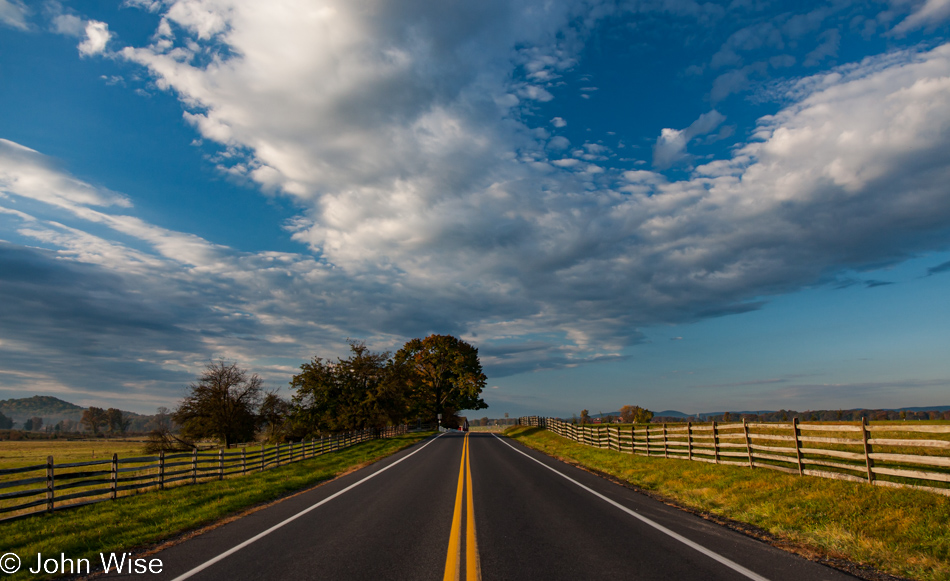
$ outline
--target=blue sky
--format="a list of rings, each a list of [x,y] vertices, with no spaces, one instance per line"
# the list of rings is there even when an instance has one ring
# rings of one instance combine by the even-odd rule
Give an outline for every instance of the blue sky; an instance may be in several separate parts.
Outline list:
[[[207,0],[0,1],[0,398],[47,394],[83,404],[114,405],[143,413],[174,402],[209,359],[231,358],[281,388],[308,357],[344,355],[347,337],[366,340],[376,350],[395,350],[407,339],[433,333],[452,333],[478,346],[489,379],[487,415],[612,411],[625,404],[686,411],[926,406],[950,404],[950,307],[950,0],[895,0],[875,2],[489,1],[476,3]]]

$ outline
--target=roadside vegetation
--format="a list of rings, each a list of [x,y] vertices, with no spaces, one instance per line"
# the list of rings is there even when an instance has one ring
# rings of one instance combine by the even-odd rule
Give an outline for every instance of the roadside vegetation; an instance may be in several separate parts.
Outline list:
[[[293,395],[289,401],[279,397],[276,391],[266,391],[259,376],[239,367],[235,362],[218,361],[209,364],[170,417],[177,430],[171,425],[152,433],[147,451],[191,449],[196,440],[214,438],[228,448],[235,443],[261,439],[274,443],[297,441],[332,433],[380,428],[407,423],[439,423],[448,427],[458,427],[460,420],[456,412],[461,409],[481,410],[488,407],[480,396],[486,381],[475,347],[451,335],[431,335],[423,339],[411,339],[396,354],[370,351],[363,342],[351,341],[349,357],[332,361],[318,356],[300,366],[301,372],[292,378],[290,384]]]
[[[209,482],[157,491],[55,513],[0,523],[0,538],[4,538],[4,551],[19,554],[25,565],[39,553],[58,556],[61,552],[71,558],[87,558],[93,566],[99,564],[99,552],[134,552],[245,511],[323,482],[386,457],[412,445],[429,436],[432,432],[408,434],[385,439],[373,440],[342,450],[240,478]],[[25,567],[21,572],[7,578],[40,578],[25,572]]]
[[[899,576],[930,581],[950,579],[950,499],[940,495],[913,490],[885,488],[859,483],[791,475],[773,471],[631,455],[578,444],[542,428],[516,427],[507,430],[507,435],[533,448],[560,459],[604,474],[653,494],[672,503],[697,512],[749,524],[771,535],[775,544],[815,559],[840,559]]]

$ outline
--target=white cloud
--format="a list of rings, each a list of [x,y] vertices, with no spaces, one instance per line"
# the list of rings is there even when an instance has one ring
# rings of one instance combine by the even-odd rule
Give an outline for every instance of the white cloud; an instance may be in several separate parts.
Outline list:
[[[710,100],[714,103],[721,101],[731,94],[743,92],[750,84],[750,78],[764,75],[767,69],[766,62],[758,62],[738,69],[726,72],[715,79],[710,94]]]
[[[99,54],[105,51],[107,44],[111,37],[111,34],[106,23],[93,20],[86,22],[84,30],[85,34],[85,38],[78,46],[79,51],[82,56],[90,56]]]
[[[899,23],[890,31],[889,35],[901,35],[916,29],[923,28],[932,28],[950,19],[950,0],[926,0],[919,5],[915,11]]]
[[[292,234],[321,257],[245,255],[97,210],[83,218],[146,242],[167,269],[212,272],[229,312],[247,312],[273,336],[288,336],[281,327],[305,311],[341,335],[402,337],[435,330],[476,334],[484,343],[538,342],[537,348],[497,359],[510,369],[576,364],[639,341],[639,326],[683,321],[757,308],[763,296],[798,288],[839,270],[892,261],[945,242],[950,206],[945,186],[950,166],[950,49],[944,46],[924,54],[896,53],[800,81],[787,108],[760,121],[755,137],[730,156],[698,167],[690,178],[673,182],[654,172],[621,172],[590,147],[567,157],[526,122],[536,106],[525,87],[542,87],[540,76],[561,74],[577,56],[583,31],[570,28],[589,5],[493,0],[435,16],[416,6],[384,2],[369,10],[349,1],[282,10],[279,4],[232,0],[168,1],[159,11],[179,37],[162,36],[152,46],[124,48],[120,55],[149,69],[159,87],[178,94],[198,134],[235,154],[221,164],[266,188],[281,191],[306,208]],[[657,167],[680,160],[692,138],[714,132],[724,118],[713,110],[682,130],[667,129],[654,150]],[[743,77],[710,96],[721,97],[769,66],[765,62],[737,71]],[[272,262],[274,274],[258,280],[250,272]],[[211,58],[191,59],[195,44]],[[514,73],[521,68],[533,77],[529,85]]]
[[[72,207],[76,205],[113,206],[130,207],[130,203],[126,197],[103,188],[96,188],[59,171],[50,160],[34,150],[4,139],[0,138],[0,191],[40,201],[45,203],[62,207]]]
[[[52,30],[57,33],[69,36],[79,37],[83,36],[85,29],[85,24],[81,18],[72,14],[58,14],[52,20]]]
[[[559,117],[553,117],[555,118],[551,119],[551,124],[555,127],[560,128],[564,127],[568,124],[567,123],[563,118]]]
[[[828,57],[832,57],[837,56],[840,40],[840,34],[838,30],[834,29],[830,29],[819,35],[820,44],[813,50],[806,55],[804,63],[805,66],[815,66]]]
[[[714,109],[709,112],[703,114],[686,129],[680,130],[664,128],[653,147],[653,166],[660,169],[666,169],[687,157],[686,149],[689,142],[695,138],[712,132],[725,120],[725,116]]]
[[[19,29],[24,30],[28,29],[27,18],[29,14],[29,10],[23,2],[19,0],[0,0],[0,23]]]
[[[566,149],[570,147],[570,141],[566,138],[562,136],[554,136],[548,143],[549,149],[562,150]]]
[[[519,90],[519,94],[522,98],[534,100],[541,102],[545,102],[553,100],[553,95],[545,89],[536,85],[526,85]]]

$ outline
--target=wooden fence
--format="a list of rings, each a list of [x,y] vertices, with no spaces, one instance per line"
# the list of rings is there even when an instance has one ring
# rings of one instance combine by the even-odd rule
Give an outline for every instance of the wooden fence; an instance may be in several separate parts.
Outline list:
[[[344,433],[296,443],[227,450],[193,451],[127,458],[113,454],[111,459],[55,464],[53,455],[43,464],[0,470],[0,514],[5,514],[4,520],[96,503],[142,492],[165,489],[170,486],[188,484],[257,472],[349,447],[373,439],[390,437],[408,432],[406,425],[380,429],[369,429]]]
[[[644,456],[672,458],[775,470],[795,474],[863,482],[881,486],[914,488],[950,496],[950,425],[939,425],[883,422],[870,424],[865,420],[858,424],[800,423],[796,417],[791,423],[739,423],[599,425],[579,426],[553,418],[532,416],[519,418],[520,425],[540,426],[581,444]]]

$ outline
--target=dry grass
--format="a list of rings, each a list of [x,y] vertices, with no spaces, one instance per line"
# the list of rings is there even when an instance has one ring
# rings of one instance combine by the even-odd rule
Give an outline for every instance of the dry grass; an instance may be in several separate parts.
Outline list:
[[[143,454],[144,444],[141,437],[137,439],[108,439],[71,441],[63,439],[41,440],[0,441],[0,468],[11,468],[46,463],[47,457],[52,455],[57,463],[76,462],[110,458],[114,452],[122,456],[138,456]]]
[[[540,428],[516,428],[507,432],[509,436],[550,455],[596,470],[667,498],[682,506],[754,525],[809,552],[840,558],[895,575],[924,580],[950,580],[950,499],[940,495],[913,490],[885,488],[850,482],[792,475],[766,470],[637,456],[581,445]]]

